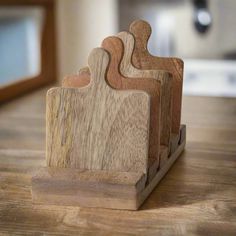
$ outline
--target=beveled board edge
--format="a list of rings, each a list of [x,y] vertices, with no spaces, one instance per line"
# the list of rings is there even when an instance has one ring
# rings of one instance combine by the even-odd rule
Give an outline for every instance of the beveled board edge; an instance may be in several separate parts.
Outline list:
[[[146,181],[146,177],[144,173],[130,172],[121,172],[98,170],[81,170],[69,168],[55,168],[45,167],[37,171],[32,178],[32,198],[34,203],[62,205],[67,205],[91,207],[111,208],[120,209],[137,209],[137,194],[144,189]]]

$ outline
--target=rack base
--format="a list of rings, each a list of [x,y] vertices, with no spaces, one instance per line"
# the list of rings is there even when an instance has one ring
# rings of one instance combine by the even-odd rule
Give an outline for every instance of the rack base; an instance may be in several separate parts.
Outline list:
[[[161,180],[181,154],[184,149],[186,142],[186,126],[182,124],[181,128],[178,145],[176,149],[161,166],[149,183],[147,185],[147,177],[143,173],[129,172],[121,172],[94,170],[93,171],[64,168],[41,168],[32,178],[32,198],[34,203],[44,204],[67,205],[73,206],[94,207],[118,209],[137,210]]]

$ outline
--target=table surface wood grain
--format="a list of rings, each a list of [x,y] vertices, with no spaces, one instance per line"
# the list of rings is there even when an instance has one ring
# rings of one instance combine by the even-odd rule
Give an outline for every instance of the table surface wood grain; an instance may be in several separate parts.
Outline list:
[[[236,98],[183,97],[183,106],[182,123],[187,123],[187,143],[185,151],[143,205],[139,211],[129,211],[41,205],[33,205],[31,199],[31,174],[45,163],[45,103],[46,88],[0,106],[0,235],[209,235],[236,235]]]

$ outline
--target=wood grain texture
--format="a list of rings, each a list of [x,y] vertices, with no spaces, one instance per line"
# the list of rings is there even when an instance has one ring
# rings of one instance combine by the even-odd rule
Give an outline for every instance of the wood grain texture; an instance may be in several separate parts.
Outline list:
[[[98,170],[81,170],[69,168],[44,168],[36,172],[32,179],[32,193],[33,201],[37,203],[76,206],[94,207],[105,208],[120,209],[137,210],[155,187],[171,167],[175,161],[180,155],[184,148],[186,141],[184,138],[183,141],[172,155],[162,163],[162,167],[154,175],[150,180],[145,187],[146,177],[142,172],[122,172]],[[186,130],[187,129],[182,129],[183,137]]]
[[[160,161],[160,169],[164,166],[168,159],[169,153],[169,149],[167,147],[163,146],[161,146],[161,150]],[[180,144],[185,140],[183,138],[182,141]]]
[[[45,156],[45,100],[47,87],[40,90],[24,96],[1,106],[0,111],[0,211],[0,235],[58,235],[62,236],[75,235],[113,235],[117,236],[144,235],[171,235],[175,236],[190,235],[220,235],[234,236],[236,231],[236,214],[235,210],[236,200],[236,138],[236,98],[183,96],[182,119],[188,128],[187,143],[185,151],[146,200],[139,211],[133,211],[63,206],[32,204],[31,192],[31,177],[33,172],[41,167],[46,167]]]
[[[121,74],[125,76],[132,77],[153,78],[161,82],[161,135],[160,142],[161,144],[169,147],[170,143],[171,126],[172,116],[172,75],[164,70],[142,70],[134,67],[131,61],[135,43],[133,35],[127,32],[120,32],[117,36],[123,41],[124,47],[124,55],[121,62],[120,67]]]
[[[174,153],[178,146],[180,139],[180,134],[178,134],[172,133],[171,136],[170,147],[169,154],[170,154]]]
[[[150,96],[151,100],[150,107],[151,111],[150,116],[150,125],[149,148],[149,159],[157,159],[157,167],[159,162],[160,138],[160,117],[161,113],[160,108],[161,108],[160,103],[161,85],[160,81],[150,78],[138,78],[140,77],[131,78],[123,76],[119,71],[119,67],[124,51],[123,43],[119,38],[115,37],[109,37],[104,39],[101,46],[110,53],[110,63],[107,72],[107,82],[112,88],[120,90],[141,90],[147,92]],[[88,68],[87,68],[80,70],[79,75],[65,78],[61,86],[68,87],[82,87],[86,84],[84,82],[90,81],[90,73]]]
[[[91,73],[91,80],[90,84],[82,88],[53,88],[48,91],[47,95],[46,128],[47,126],[46,157],[48,166],[53,167],[72,167],[82,169],[91,169],[141,172],[146,173],[147,169],[149,140],[150,98],[148,94],[142,91],[117,91],[108,86],[105,80],[109,59],[108,53],[103,48],[97,48],[92,51],[88,61]]]
[[[137,194],[144,189],[146,180],[144,173],[130,172],[119,172],[99,170],[82,170],[67,168],[42,168],[32,177],[32,195],[34,203],[54,204],[59,205],[78,206],[107,208],[136,210],[138,208],[137,199]]]
[[[147,46],[150,35],[152,30],[149,24],[145,21],[141,20],[138,20],[133,22],[130,26],[129,31],[134,35],[135,39],[135,45],[134,50],[132,56],[132,61],[135,67],[142,69],[152,69],[165,70],[169,72],[173,75],[173,85],[172,118],[172,132],[179,135],[181,116],[182,97],[183,75],[183,69],[184,65],[183,61],[179,58],[168,57],[159,57],[151,55],[148,51]]]

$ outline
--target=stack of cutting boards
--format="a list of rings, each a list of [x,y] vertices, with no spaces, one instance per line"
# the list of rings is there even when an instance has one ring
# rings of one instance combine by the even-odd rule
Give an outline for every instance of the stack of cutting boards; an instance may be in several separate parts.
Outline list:
[[[137,210],[181,153],[184,148],[186,140],[186,126],[180,125],[183,77],[183,61],[178,58],[164,58],[151,55],[147,49],[148,40],[151,34],[151,27],[146,21],[138,20],[130,25],[129,32],[121,32],[115,36],[105,38],[100,47],[92,50],[88,59],[88,66],[81,69],[78,74],[65,77],[60,87],[50,89],[47,94],[46,121],[46,155],[47,167],[37,170],[32,179],[32,196],[34,201],[49,204],[72,205]]]

